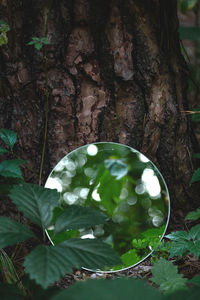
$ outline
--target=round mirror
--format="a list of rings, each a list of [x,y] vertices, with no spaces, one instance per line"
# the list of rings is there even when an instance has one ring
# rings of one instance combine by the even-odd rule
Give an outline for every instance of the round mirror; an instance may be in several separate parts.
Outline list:
[[[95,208],[107,215],[108,221],[104,224],[96,225],[90,228],[83,228],[79,230],[73,230],[65,233],[70,237],[93,238],[97,238],[110,245],[116,250],[120,257],[123,264],[107,270],[100,270],[110,272],[122,270],[134,266],[151,254],[152,250],[165,234],[169,219],[170,206],[168,189],[162,176],[153,163],[142,154],[130,147],[121,144],[106,142],[101,142],[83,146],[73,151],[64,157],[56,166],[51,173],[46,182],[45,187],[57,189],[60,193],[60,202],[63,207],[73,205],[89,206]],[[59,243],[57,239],[51,237],[51,230],[48,230],[48,236],[53,244]]]

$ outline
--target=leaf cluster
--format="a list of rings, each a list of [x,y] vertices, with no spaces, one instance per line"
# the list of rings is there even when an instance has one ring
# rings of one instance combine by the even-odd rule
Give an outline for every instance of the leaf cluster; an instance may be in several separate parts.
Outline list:
[[[29,45],[33,45],[39,52],[43,46],[46,45],[50,44],[50,43],[47,37],[37,38],[39,37],[33,37],[31,41],[26,44]]]

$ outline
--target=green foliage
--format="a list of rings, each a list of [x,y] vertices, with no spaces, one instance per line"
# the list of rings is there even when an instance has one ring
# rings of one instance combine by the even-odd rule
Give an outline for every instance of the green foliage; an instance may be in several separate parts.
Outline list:
[[[104,244],[98,240],[82,239],[71,239],[55,246],[46,246],[42,245],[35,248],[25,259],[24,265],[26,271],[29,275],[31,279],[33,279],[40,285],[44,288],[47,288],[49,284],[50,284],[57,280],[67,272],[71,272],[73,268],[81,268],[84,264],[84,267],[89,268],[95,269],[104,267],[106,263],[110,266],[119,263],[120,261],[117,255],[113,255],[113,251],[108,245]]]
[[[12,200],[23,213],[27,217],[34,223],[39,226],[40,226],[44,229],[48,227],[51,223],[54,208],[60,204],[58,202],[59,198],[59,194],[56,190],[46,189],[40,186],[32,184],[24,183],[19,185],[15,185],[10,191],[9,195]]]
[[[178,4],[179,8],[183,14],[185,14],[190,10],[194,8],[198,2],[198,0],[178,0]]]
[[[3,248],[14,244],[18,242],[24,241],[26,239],[30,237],[34,237],[34,235],[27,227],[22,224],[15,221],[9,219],[5,217],[0,217],[0,248]]]
[[[1,129],[0,133],[0,137],[10,149],[13,149],[14,144],[15,144],[17,139],[17,135],[14,131],[7,129]]]
[[[120,159],[108,159],[107,161],[106,159],[104,163],[106,168],[109,171],[110,175],[116,177],[117,181],[118,180],[127,175],[128,171],[128,165]]]
[[[183,231],[179,231],[173,232],[165,237],[171,240],[172,240],[171,247],[169,251],[170,253],[170,257],[179,256],[181,256],[189,252],[190,253],[194,254],[197,259],[200,255],[200,226],[199,224],[197,225],[192,227],[189,232]]]
[[[191,182],[192,183],[200,181],[200,168],[198,168],[194,173],[192,177]]]
[[[193,277],[192,279],[187,282],[191,283],[196,286],[200,287],[200,275]]]
[[[100,280],[88,280],[85,282],[77,282],[71,286],[67,289],[62,291],[53,297],[51,300],[64,300],[68,299],[73,300],[112,300],[110,299],[119,300],[131,299],[129,300],[147,299],[158,300],[162,299],[162,295],[154,288],[148,285],[143,281],[138,279],[124,278],[109,280],[98,279]]]
[[[23,178],[20,167],[19,167],[20,165],[25,163],[25,161],[23,160],[18,159],[15,159],[11,160],[4,160],[4,161],[0,163],[0,175],[4,177],[9,177],[23,179]]]
[[[179,27],[179,31],[180,39],[185,40],[200,40],[200,28],[198,27]]]
[[[200,208],[199,208],[195,211],[189,212],[185,218],[185,220],[196,220],[200,218]]]
[[[31,39],[33,40],[26,44],[29,45],[33,45],[39,52],[43,46],[46,45],[50,44],[49,39],[48,41],[47,37],[37,38],[39,37],[34,37]]]
[[[74,229],[84,228],[88,226],[88,220],[90,220],[90,226],[93,226],[99,224],[104,224],[108,218],[107,216],[93,208],[88,207],[84,207],[76,205],[72,205],[65,209],[65,210],[63,214],[57,218],[55,225],[55,229],[54,230],[56,234],[63,231]]]
[[[0,21],[0,46],[4,45],[8,43],[8,39],[6,33],[10,30],[9,26],[5,21],[1,20]]]
[[[5,154],[3,153],[8,153],[8,150],[4,148],[0,147],[0,155]]]
[[[161,292],[162,290],[165,294],[169,294],[174,292],[180,289],[185,289],[186,285],[187,279],[183,278],[181,274],[178,274],[177,266],[174,266],[173,263],[162,258],[160,258],[160,260],[154,264],[153,268],[152,269],[152,273],[153,277],[150,280],[158,285],[159,285]]]

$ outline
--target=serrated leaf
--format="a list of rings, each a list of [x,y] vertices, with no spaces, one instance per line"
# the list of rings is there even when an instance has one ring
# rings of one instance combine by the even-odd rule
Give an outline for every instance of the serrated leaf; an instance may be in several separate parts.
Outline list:
[[[200,181],[200,168],[198,168],[194,173],[193,175],[190,183],[192,183]]]
[[[139,279],[127,278],[117,278],[110,280],[101,279],[95,280],[88,279],[84,282],[77,282],[72,285],[66,289],[61,291],[56,295],[51,298],[51,300],[67,300],[65,299],[74,300],[119,300],[140,300],[138,299],[144,300],[148,299],[153,300],[160,300],[164,298],[159,291],[151,286],[147,285],[145,281]]]
[[[7,149],[0,147],[0,155],[5,154],[3,153],[8,153],[9,151]]]
[[[190,235],[185,231],[175,231],[177,232],[173,232],[165,236],[167,238],[174,241],[186,240],[190,240]]]
[[[200,208],[199,208],[195,211],[189,212],[185,218],[185,220],[196,220],[200,218]]]
[[[200,275],[193,277],[192,279],[188,281],[188,282],[193,284],[199,287],[200,287]]]
[[[177,266],[174,266],[173,263],[162,258],[160,258],[160,260],[153,265],[152,272],[153,276],[150,280],[160,286],[160,289],[167,294],[171,293],[177,290],[186,288],[186,285],[187,279],[183,278],[181,274],[178,274]]]
[[[194,226],[190,229],[189,234],[192,239],[200,239],[200,224],[198,224]]]
[[[0,133],[0,137],[6,144],[7,145],[12,149],[14,145],[15,144],[17,139],[17,135],[14,131],[7,129],[1,129]]]
[[[190,252],[190,253],[194,254],[194,256],[196,257],[197,261],[200,256],[200,241],[193,241],[195,242],[190,241],[188,244],[188,249]]]
[[[23,179],[23,177],[19,166],[24,163],[25,163],[25,161],[16,159],[12,159],[14,160],[4,160],[4,161],[0,163],[0,175],[4,177],[8,177],[17,178]]]
[[[107,159],[109,160],[105,160],[104,163],[106,168],[109,172],[111,176],[116,177],[117,181],[118,180],[127,175],[128,171],[128,165],[121,160],[119,159]]]
[[[180,241],[173,241],[171,244],[171,246],[169,250],[170,254],[170,258],[176,256],[181,256],[185,253],[187,252],[188,248],[188,243],[191,241],[182,240],[178,240]]]
[[[104,267],[105,264],[111,266],[120,262],[118,257],[112,249],[107,245],[98,240],[82,239],[72,239],[55,246],[46,246],[42,245],[35,248],[25,259],[24,265],[25,267],[25,271],[29,274],[30,278],[35,280],[41,286],[46,289],[49,285],[57,280],[67,272],[71,272],[73,268],[79,268],[83,267],[90,268],[97,268]]]
[[[23,241],[26,239],[34,236],[33,232],[28,228],[22,224],[5,217],[0,217],[0,248],[3,248]]]
[[[56,234],[60,232],[64,231],[68,229],[77,229],[86,227],[90,227],[99,224],[104,224],[108,218],[107,216],[95,209],[90,207],[84,207],[76,205],[70,205],[62,215],[58,217],[55,224],[55,228],[54,230]]]
[[[16,185],[10,190],[9,196],[19,209],[19,210],[23,212],[25,216],[29,218],[34,223],[40,226],[44,229],[50,225],[53,215],[53,209],[60,203],[58,203],[60,195],[56,190],[49,189],[33,184],[24,183],[22,184]]]

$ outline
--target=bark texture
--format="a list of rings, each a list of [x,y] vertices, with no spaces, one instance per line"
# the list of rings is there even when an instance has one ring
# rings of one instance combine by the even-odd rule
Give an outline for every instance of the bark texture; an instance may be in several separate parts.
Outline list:
[[[18,134],[17,153],[26,160],[30,169],[24,169],[26,180],[37,183],[40,166],[44,135],[46,100],[45,92],[49,89],[48,120],[48,127],[43,176],[43,183],[56,163],[69,152],[79,146],[98,141],[111,141],[127,144],[142,152],[153,161],[162,173],[169,187],[173,208],[195,199],[188,185],[193,172],[192,156],[196,146],[188,119],[183,110],[188,110],[186,95],[187,70],[180,51],[176,2],[172,0],[126,0],[48,0],[44,1],[28,0],[2,0],[0,4],[0,18],[6,21],[11,29],[8,33],[8,44],[0,48],[0,127],[14,129]],[[33,36],[40,37],[47,36],[51,44],[39,51],[26,45]]]

